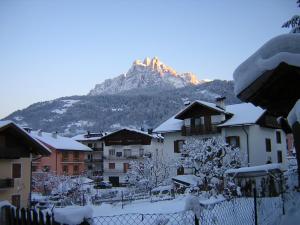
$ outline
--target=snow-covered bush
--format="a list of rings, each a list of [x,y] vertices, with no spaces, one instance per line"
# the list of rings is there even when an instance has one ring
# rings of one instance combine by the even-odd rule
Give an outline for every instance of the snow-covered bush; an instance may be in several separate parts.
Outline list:
[[[232,184],[229,190],[229,187],[224,187],[224,181],[223,177],[224,173],[227,169],[234,168],[239,168],[242,163],[242,156],[239,149],[231,146],[227,144],[223,138],[219,137],[214,137],[207,139],[203,139],[191,138],[187,139],[183,147],[183,157],[178,164],[178,166],[182,166],[186,168],[193,168],[196,176],[200,177],[201,179],[198,185],[201,191],[207,191],[211,195],[215,195],[221,193],[226,189],[228,191],[232,189]]]
[[[145,158],[143,161],[131,161],[130,164],[130,170],[126,173],[126,178],[130,186],[132,186],[139,190],[144,191],[148,191],[157,186],[167,184],[170,174],[169,175],[170,169],[170,165],[162,159]]]

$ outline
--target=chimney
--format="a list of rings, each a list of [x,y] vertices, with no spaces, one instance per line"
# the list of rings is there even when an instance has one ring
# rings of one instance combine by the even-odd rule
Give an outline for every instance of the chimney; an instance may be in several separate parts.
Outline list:
[[[224,110],[226,109],[225,105],[225,101],[226,97],[217,97],[216,100],[216,107],[217,107]]]
[[[38,136],[42,136],[42,129],[41,129],[39,130],[38,131]]]
[[[185,100],[187,101],[184,101],[184,106],[186,106],[190,105],[191,102],[189,100]]]
[[[52,133],[52,137],[54,138],[58,138],[57,137],[58,132],[56,131]]]
[[[26,132],[31,133],[32,129],[33,128],[27,127],[23,127],[23,128]]]
[[[151,134],[153,133],[153,129],[148,129],[148,134],[152,135]]]

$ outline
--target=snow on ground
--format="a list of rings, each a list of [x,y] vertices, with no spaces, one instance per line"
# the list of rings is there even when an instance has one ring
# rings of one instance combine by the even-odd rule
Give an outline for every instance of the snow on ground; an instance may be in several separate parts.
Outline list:
[[[300,223],[300,211],[299,207],[300,203],[300,193],[296,193],[296,194],[293,198],[289,203],[289,204],[286,208],[286,214],[283,216],[282,217],[280,221],[280,225],[296,225]]]
[[[93,214],[93,211],[91,207],[89,206],[80,207],[76,206],[69,206],[71,207],[59,208],[55,208],[53,212],[55,221],[60,223],[62,224],[75,225],[79,224],[84,221],[84,218],[91,218]]]
[[[99,206],[92,205],[93,211],[93,215],[94,217],[101,216],[108,216],[125,214],[134,213],[148,214],[163,213],[171,213],[184,211],[185,208],[186,196],[179,196],[175,199],[171,200],[167,200],[155,202],[150,202],[148,198],[148,200],[138,200],[128,204],[124,204],[123,210],[121,202],[115,205],[111,204],[102,204]]]
[[[71,100],[62,100],[60,101],[66,103],[62,106],[63,107],[59,109],[55,109],[51,111],[51,112],[59,114],[64,114],[67,110],[70,107],[74,104],[80,101],[81,100],[75,100],[69,99]]]

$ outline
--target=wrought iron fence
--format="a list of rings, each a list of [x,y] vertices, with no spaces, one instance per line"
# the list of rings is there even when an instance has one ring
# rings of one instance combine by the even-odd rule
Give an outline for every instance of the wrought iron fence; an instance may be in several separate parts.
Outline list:
[[[90,224],[97,225],[116,225],[114,224],[123,225],[180,225],[197,224],[194,213],[191,211],[185,211],[181,212],[164,214],[126,214],[110,216],[105,216],[95,217],[88,220],[86,221]]]

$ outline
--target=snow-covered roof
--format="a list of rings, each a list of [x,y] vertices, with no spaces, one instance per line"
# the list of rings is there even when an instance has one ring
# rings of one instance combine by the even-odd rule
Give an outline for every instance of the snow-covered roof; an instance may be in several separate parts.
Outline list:
[[[205,106],[211,109],[221,113],[225,113],[227,112],[223,109],[219,107],[217,107],[215,103],[208,102],[200,100],[196,100],[194,101],[189,105],[183,109],[175,115],[175,119],[177,116],[177,118],[179,117],[191,108],[198,104],[203,105],[201,106]]]
[[[188,186],[194,186],[198,185],[198,182],[202,179],[194,175],[179,175],[174,177],[171,179],[175,182],[176,182],[187,185]]]
[[[38,140],[39,140],[49,146],[53,147],[54,149],[61,150],[65,150],[84,151],[92,151],[92,149],[91,149],[85,145],[82,144],[72,139],[67,137],[63,137],[59,135],[54,133],[50,133],[39,131],[31,131],[30,134],[33,137]]]
[[[224,172],[227,174],[237,174],[259,172],[267,172],[275,170],[282,170],[282,165],[277,163],[272,163],[274,164],[268,164],[256,166],[248,167],[243,167],[236,169],[229,169]]]
[[[119,129],[110,133],[103,137],[104,138],[113,134],[124,130],[129,131],[135,132],[138,133],[149,136],[152,138],[164,138],[160,135],[156,134],[148,134],[148,132],[142,131],[137,129],[129,128],[121,128],[123,129]]]
[[[7,120],[4,121],[0,121],[0,128],[1,128],[8,125],[9,124],[14,122]]]
[[[108,134],[109,133],[91,133],[89,134],[85,133],[83,134],[79,134],[73,137],[70,138],[76,141],[86,141],[91,140],[91,141],[95,140],[93,141],[99,140],[104,136]]]
[[[231,118],[224,123],[219,125],[220,126],[222,127],[227,126],[235,126],[249,124],[255,124],[260,117],[262,116],[265,111],[259,107],[257,107],[250,103],[243,103],[239,104],[229,105],[226,107],[226,111],[231,113],[233,114],[232,118]]]
[[[257,107],[250,103],[242,103],[240,104],[227,105],[226,107],[226,111],[216,107],[218,110],[222,110],[222,111],[233,115],[232,118],[231,118],[224,123],[219,125],[220,126],[235,126],[249,124],[255,124],[260,117],[262,116],[265,111],[259,107]],[[183,124],[183,120],[175,119],[176,115],[177,115],[183,111],[182,109],[181,111],[170,118],[164,122],[155,129],[154,128],[154,132],[159,133],[164,133],[180,131]],[[202,101],[196,101],[202,103],[200,104],[211,105],[212,108],[213,103],[209,103]]]
[[[175,132],[181,130],[182,124],[183,126],[183,121],[175,118],[176,115],[173,116],[161,124],[156,128],[153,131],[153,132],[160,133]]]
[[[277,67],[280,63],[284,62],[290,65],[300,67],[300,34],[291,33],[287,34],[280,35],[272,39],[265,44],[252,55],[245,61],[235,70],[233,75],[235,83],[235,94],[237,95],[240,93],[265,72],[273,69]]]

